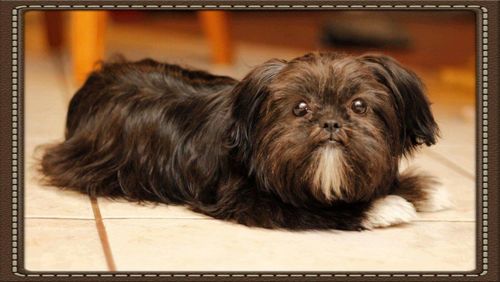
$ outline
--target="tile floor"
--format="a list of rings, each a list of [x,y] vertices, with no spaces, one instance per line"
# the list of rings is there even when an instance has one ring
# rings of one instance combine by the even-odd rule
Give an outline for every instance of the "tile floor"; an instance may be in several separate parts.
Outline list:
[[[41,153],[37,146],[61,140],[67,103],[75,88],[70,82],[63,58],[57,59],[43,50],[28,49],[25,70],[25,196],[24,206],[25,210],[25,268],[32,271],[229,271],[469,271],[475,269],[475,154],[473,118],[465,116],[461,110],[450,110],[441,105],[435,105],[435,113],[442,130],[442,138],[438,145],[423,150],[407,164],[415,165],[436,175],[451,194],[455,207],[451,210],[435,213],[420,213],[417,221],[408,225],[362,232],[321,231],[293,232],[256,229],[219,221],[191,212],[183,208],[161,205],[140,205],[118,200],[98,199],[94,206],[88,197],[77,193],[39,185],[34,159]],[[201,51],[190,57],[185,50],[199,43],[198,38],[181,38],[178,45],[159,40],[156,46],[148,48],[131,43],[119,50],[131,59],[138,58],[137,52],[161,60],[176,58],[182,62],[202,61],[196,66],[239,76],[252,65],[269,57],[288,57],[296,54],[291,50],[270,50],[255,46],[239,46],[239,55],[235,68],[215,68],[206,63],[208,55]],[[109,49],[118,48],[118,30],[109,37]],[[36,44],[38,39],[28,38],[27,45]],[[103,224],[105,233],[99,233],[96,226]]]

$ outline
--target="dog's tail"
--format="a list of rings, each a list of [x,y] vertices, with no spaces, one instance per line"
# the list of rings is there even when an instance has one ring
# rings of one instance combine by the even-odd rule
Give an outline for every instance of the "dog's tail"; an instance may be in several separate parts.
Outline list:
[[[43,184],[81,192],[93,197],[102,196],[112,198],[118,197],[137,202],[150,201],[158,201],[175,204],[181,202],[177,197],[168,197],[163,189],[154,189],[150,187],[160,187],[158,177],[153,174],[148,177],[143,177],[145,172],[140,170],[140,166],[130,161],[131,151],[127,151],[119,143],[113,142],[97,145],[84,134],[78,132],[61,143],[44,147],[44,153],[39,162],[39,170],[42,176],[41,180]]]
[[[39,163],[39,170],[43,176],[42,181],[45,185],[56,186],[65,189],[69,189],[76,190],[91,196],[119,196],[121,190],[118,184],[115,168],[113,166],[113,160],[108,157],[102,156],[99,158],[95,158],[90,150],[89,145],[81,140],[70,138],[59,144],[45,146],[43,155]]]
[[[117,196],[122,194],[116,174],[121,164],[118,159],[121,154],[116,154],[117,146],[112,142],[100,148],[96,146],[92,132],[89,112],[90,108],[88,101],[99,94],[91,89],[98,89],[102,81],[98,72],[93,72],[85,83],[71,99],[66,121],[65,140],[61,143],[42,146],[43,154],[38,161],[38,169],[41,174],[41,182],[46,185],[75,190],[94,196]]]

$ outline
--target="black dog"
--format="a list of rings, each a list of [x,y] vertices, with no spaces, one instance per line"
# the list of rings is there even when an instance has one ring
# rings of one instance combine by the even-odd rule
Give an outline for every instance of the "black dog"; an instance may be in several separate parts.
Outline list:
[[[289,61],[274,59],[256,67],[241,81],[200,71],[190,71],[175,65],[163,64],[150,60],[104,64],[101,69],[93,73],[71,101],[68,114],[65,141],[47,149],[40,165],[48,184],[75,189],[95,196],[122,197],[137,201],[151,201],[186,205],[193,210],[213,217],[264,228],[361,230],[409,222],[418,210],[436,210],[444,207],[445,200],[432,178],[410,172],[399,173],[398,167],[401,157],[410,155],[421,144],[435,144],[438,131],[420,80],[411,72],[389,57],[372,55],[357,57],[326,53],[312,53]]]

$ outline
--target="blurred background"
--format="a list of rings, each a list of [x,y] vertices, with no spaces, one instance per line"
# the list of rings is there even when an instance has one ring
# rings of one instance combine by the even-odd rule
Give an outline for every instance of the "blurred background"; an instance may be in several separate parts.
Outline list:
[[[25,223],[25,267],[30,270],[103,270],[148,270],[247,270],[376,271],[469,271],[475,268],[476,205],[475,166],[475,17],[471,11],[416,11],[139,11],[29,11],[24,16],[24,78],[25,186],[23,191]],[[404,226],[354,234],[338,232],[309,232],[299,233],[254,229],[210,219],[182,208],[163,205],[138,205],[125,201],[100,198],[93,201],[86,195],[41,185],[35,168],[36,147],[63,140],[65,119],[69,100],[98,61],[120,54],[132,61],[148,57],[156,60],[241,78],[253,67],[272,58],[290,59],[317,50],[361,54],[367,52],[377,52],[392,56],[419,75],[426,85],[436,119],[441,131],[441,138],[435,146],[424,148],[409,161],[404,160],[402,167],[413,165],[436,176],[451,196],[455,208],[437,213],[420,213],[415,223]]]
[[[40,55],[51,59],[66,72],[72,91],[82,83],[97,61],[122,53],[127,59],[135,60],[147,57],[189,67],[205,69],[216,73],[230,75],[240,78],[253,66],[273,57],[289,59],[316,50],[345,52],[356,54],[367,52],[380,52],[394,57],[410,68],[414,69],[424,80],[430,90],[429,94],[434,102],[460,108],[467,117],[473,110],[475,78],[475,15],[471,12],[463,11],[443,12],[421,11],[417,12],[405,11],[258,11],[62,11],[27,12],[25,33],[27,63],[34,56]]]

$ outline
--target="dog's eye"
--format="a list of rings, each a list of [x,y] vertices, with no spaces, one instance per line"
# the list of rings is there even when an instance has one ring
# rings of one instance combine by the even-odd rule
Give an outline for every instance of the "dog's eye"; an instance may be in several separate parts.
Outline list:
[[[293,110],[294,115],[298,117],[301,117],[307,114],[310,110],[307,104],[308,103],[302,102],[296,105],[296,106]]]
[[[356,99],[352,102],[351,107],[351,108],[354,112],[358,114],[362,114],[366,112],[367,108],[367,106],[365,102],[361,99]]]

